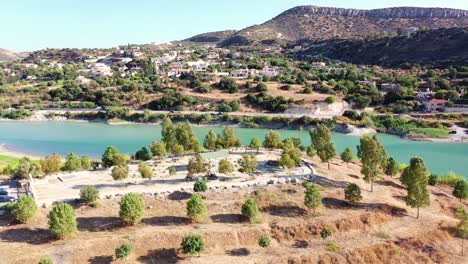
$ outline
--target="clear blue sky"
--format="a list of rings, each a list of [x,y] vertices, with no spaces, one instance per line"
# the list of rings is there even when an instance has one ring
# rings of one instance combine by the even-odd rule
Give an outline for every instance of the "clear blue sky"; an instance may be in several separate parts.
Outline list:
[[[312,5],[368,9],[399,6],[448,7],[453,8],[468,9],[468,0],[408,0],[404,1],[390,0],[317,0],[237,0],[233,1],[215,0],[2,0],[1,4],[0,17],[0,48],[4,48],[17,51],[30,51],[47,47],[53,48],[111,47],[123,44],[134,43],[166,42],[172,40],[183,39],[199,33],[229,29],[240,29],[255,24],[259,24],[275,16],[283,11],[298,5]]]

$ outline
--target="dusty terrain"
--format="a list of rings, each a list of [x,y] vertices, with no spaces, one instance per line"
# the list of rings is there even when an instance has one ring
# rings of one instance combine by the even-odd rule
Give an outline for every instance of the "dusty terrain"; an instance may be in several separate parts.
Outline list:
[[[0,241],[0,263],[36,263],[41,257],[51,256],[56,263],[468,263],[468,256],[461,257],[461,241],[453,236],[453,227],[457,222],[453,217],[454,209],[462,204],[451,195],[451,189],[443,186],[430,187],[432,205],[421,210],[420,219],[415,219],[416,210],[406,206],[402,198],[406,193],[397,179],[386,178],[374,187],[375,191],[371,193],[369,185],[362,181],[358,164],[345,164],[335,159],[329,172],[316,158],[312,162],[319,170],[315,181],[320,184],[324,204],[319,216],[313,216],[306,211],[303,202],[303,186],[290,184],[274,185],[255,189],[213,190],[205,194],[209,214],[205,224],[192,224],[185,216],[185,204],[190,194],[183,192],[166,195],[145,195],[146,209],[144,221],[135,227],[123,227],[118,220],[118,198],[102,199],[98,208],[75,205],[79,232],[72,238],[56,241],[47,230],[47,209],[41,208],[37,216],[29,223],[24,225],[14,224],[7,218],[1,218]],[[198,257],[188,257],[179,252],[180,237],[189,232],[201,234],[206,239],[206,250]],[[249,197],[255,198],[261,210],[261,223],[249,224],[240,214],[241,205]],[[358,206],[352,206],[344,201],[343,187],[350,182],[356,182],[362,189],[364,198]],[[126,262],[113,261],[114,249],[124,241],[134,245],[135,250]],[[256,242],[262,233],[272,236],[272,245],[267,249],[260,248]],[[333,235],[325,241],[321,239],[319,233],[324,226],[333,230]],[[326,243],[333,243],[339,247],[334,252],[327,250]]]
[[[153,179],[143,179],[138,171],[138,163],[129,165],[129,178],[117,181],[112,178],[110,169],[99,171],[62,172],[39,179],[35,179],[33,185],[35,198],[38,205],[50,206],[54,202],[78,199],[80,190],[83,186],[94,185],[100,191],[101,197],[120,195],[131,192],[154,194],[167,194],[177,191],[191,190],[194,182],[187,182],[185,178],[188,174],[187,165],[193,155],[188,155],[175,158],[166,158],[147,162],[153,171]],[[210,172],[217,174],[218,180],[210,181],[209,187],[214,189],[240,188],[262,184],[266,185],[272,179],[276,182],[283,182],[310,176],[312,171],[303,163],[292,170],[285,170],[276,166],[269,166],[265,164],[270,160],[278,160],[282,154],[278,151],[272,151],[248,152],[255,154],[257,158],[257,170],[259,174],[254,177],[248,174],[237,171],[240,167],[238,162],[245,153],[245,149],[232,149],[228,158],[237,170],[228,175],[217,173],[219,161],[225,157],[221,156],[209,160]],[[177,172],[173,175],[169,175],[168,168],[173,165],[177,166]],[[206,174],[193,175],[200,178]]]

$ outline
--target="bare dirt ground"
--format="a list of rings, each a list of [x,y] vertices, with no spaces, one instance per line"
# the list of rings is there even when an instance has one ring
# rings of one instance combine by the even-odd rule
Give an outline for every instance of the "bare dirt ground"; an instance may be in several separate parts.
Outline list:
[[[99,171],[62,172],[39,179],[35,179],[33,185],[36,202],[40,205],[49,206],[55,202],[78,199],[80,190],[85,186],[94,185],[100,192],[101,197],[120,195],[131,192],[154,194],[162,194],[193,189],[193,182],[187,182],[185,178],[188,174],[187,165],[193,155],[187,155],[174,158],[165,158],[147,162],[153,171],[153,179],[143,179],[138,171],[138,164],[129,164],[129,178],[117,181],[112,178],[110,169]],[[267,162],[271,160],[278,160],[282,154],[278,151],[270,151],[264,150],[257,152],[247,152],[255,155],[257,159],[257,176],[239,172],[240,166],[238,162],[246,152],[245,148],[241,149],[232,149],[227,159],[231,161],[236,170],[228,175],[217,173],[219,161],[226,157],[218,157],[209,160],[210,172],[215,173],[219,179],[208,182],[208,186],[213,189],[241,188],[251,186],[255,184],[265,184],[271,180],[283,182],[302,177],[308,176],[313,172],[303,164],[291,170],[287,170],[274,166],[268,166]],[[177,172],[173,175],[169,174],[168,169],[172,164],[176,166]],[[206,174],[194,175],[201,178]]]
[[[205,194],[209,214],[204,224],[192,224],[185,214],[185,206],[190,193],[179,192],[168,195],[145,195],[146,208],[145,217],[142,223],[133,227],[122,226],[118,219],[119,198],[102,199],[98,208],[75,205],[79,230],[74,237],[58,241],[52,238],[47,229],[47,209],[41,208],[38,214],[30,223],[22,225],[12,224],[10,219],[1,218],[0,241],[0,263],[36,263],[41,257],[51,256],[56,263],[468,263],[468,256],[461,257],[461,241],[453,236],[453,227],[457,222],[453,217],[454,209],[462,204],[451,195],[451,189],[443,186],[430,187],[432,205],[421,210],[420,219],[415,219],[416,209],[408,208],[402,199],[406,192],[397,179],[386,178],[374,186],[374,192],[369,192],[370,186],[362,181],[358,164],[344,164],[340,161],[334,160],[330,171],[316,159],[311,159],[312,163],[317,167],[319,176],[315,180],[320,186],[324,204],[318,217],[307,212],[303,204],[304,190],[302,186],[293,184],[273,185],[257,189],[221,190],[210,191]],[[206,250],[198,257],[185,256],[179,252],[181,237],[190,232],[201,234],[206,240]],[[249,197],[255,198],[260,208],[260,224],[250,224],[240,214],[242,203]],[[363,192],[363,201],[354,207],[344,201],[343,188],[350,182],[358,183]],[[114,261],[114,249],[124,242],[132,243],[135,250],[125,262]],[[264,234],[272,236],[272,244],[267,250],[258,247],[258,238]],[[323,227],[328,227],[334,234],[324,242],[319,233]],[[328,242],[338,246],[333,252],[327,246]]]

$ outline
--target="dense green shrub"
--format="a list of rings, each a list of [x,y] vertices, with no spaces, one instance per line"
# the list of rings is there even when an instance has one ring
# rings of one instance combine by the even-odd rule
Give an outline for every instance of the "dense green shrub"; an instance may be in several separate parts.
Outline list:
[[[208,189],[208,187],[205,180],[200,180],[196,181],[193,188],[194,192],[206,192]]]
[[[138,224],[143,218],[144,214],[144,210],[145,204],[142,196],[136,193],[128,193],[121,198],[119,216],[122,222],[126,223],[124,224],[134,225]]]
[[[241,211],[243,216],[247,217],[251,222],[252,222],[256,221],[259,213],[259,210],[256,202],[254,199],[250,198],[243,204]]]
[[[130,255],[133,250],[133,248],[130,244],[126,243],[122,244],[122,245],[115,249],[115,253],[116,259],[121,260],[125,259],[126,258]]]
[[[360,190],[359,186],[353,183],[350,183],[345,189],[345,199],[351,202],[352,203],[356,203],[362,200],[361,190]]]
[[[11,211],[15,218],[18,222],[25,223],[35,215],[37,211],[37,206],[34,199],[32,197],[28,196],[23,196],[19,198],[19,199],[12,207]]]
[[[77,226],[76,217],[73,209],[70,205],[63,203],[59,203],[52,208],[48,215],[48,221],[49,229],[54,236],[61,239],[66,237],[76,232],[77,230]]]
[[[95,186],[85,186],[87,187],[83,187],[80,191],[80,198],[82,202],[89,205],[94,207],[95,206],[97,205],[97,201],[99,198],[99,192]]]
[[[147,179],[151,179],[153,175],[153,171],[151,169],[146,163],[142,162],[140,162],[138,166],[138,170],[142,177],[143,178]]]
[[[198,193],[192,195],[191,199],[187,202],[187,216],[196,222],[200,222],[204,221],[207,210],[207,208],[202,198]]]
[[[218,169],[219,173],[228,174],[233,172],[234,170],[234,165],[227,159],[223,159],[219,161],[219,167]]]
[[[117,166],[113,168],[111,174],[114,180],[120,180],[128,178],[129,169],[128,165],[124,165],[122,166]]]
[[[183,237],[181,244],[182,251],[184,254],[195,255],[193,254],[198,254],[204,251],[205,247],[205,243],[203,238],[200,235],[194,234],[189,233]]]
[[[258,243],[260,247],[265,248],[269,247],[270,245],[270,238],[268,236],[264,235],[262,235],[259,239]]]

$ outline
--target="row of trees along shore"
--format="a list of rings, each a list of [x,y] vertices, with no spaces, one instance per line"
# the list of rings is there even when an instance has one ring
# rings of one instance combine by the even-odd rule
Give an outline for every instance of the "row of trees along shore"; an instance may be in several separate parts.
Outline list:
[[[407,190],[407,194],[404,199],[407,205],[417,209],[417,218],[419,218],[419,211],[430,204],[430,194],[427,187],[433,180],[422,159],[418,157],[411,158],[409,165],[401,170],[395,160],[389,156],[376,135],[365,135],[360,138],[360,143],[357,147],[357,156],[361,162],[361,171],[364,181],[370,184],[370,191],[374,192],[374,182],[382,179],[384,175],[394,176],[401,173],[400,180]],[[292,168],[300,164],[304,151],[308,157],[318,156],[322,162],[326,162],[331,171],[330,161],[337,156],[336,149],[331,136],[331,132],[324,124],[318,124],[315,130],[310,131],[312,144],[307,147],[302,146],[300,140],[295,138],[287,138],[283,140],[277,131],[268,131],[262,144],[258,138],[253,138],[248,146],[257,152],[261,146],[268,149],[281,149],[282,153],[278,163],[285,168]],[[163,123],[161,141],[154,141],[147,150],[145,146],[137,152],[133,158],[144,161],[156,157],[165,157],[169,154],[178,155],[185,153],[198,153],[203,149],[197,139],[188,121],[174,125],[168,117]],[[60,238],[76,231],[73,209],[65,204],[57,204],[49,214],[49,226],[52,233]],[[119,215],[122,221],[128,224],[138,224],[143,217],[144,209],[143,198],[136,194],[123,196],[121,203],[121,209]],[[109,146],[102,155],[102,165],[107,168],[112,168],[112,176],[117,180],[127,177],[129,157],[119,152],[117,148]],[[51,155],[40,162],[43,171],[52,172],[62,169],[70,171],[89,168],[90,160],[86,157],[79,157],[72,153],[67,156],[66,161],[62,168],[58,164],[61,159],[55,155]],[[217,136],[212,129],[207,135],[203,143],[203,147],[208,150],[216,150],[242,146],[241,142],[232,128],[226,128]],[[202,196],[194,194],[187,204],[187,216],[196,222],[203,222],[207,209]],[[316,214],[318,209],[321,205],[321,199],[318,186],[306,183],[304,204]],[[23,198],[13,206],[17,221],[25,221],[34,215],[36,208],[34,203]],[[353,203],[359,202],[362,198],[360,187],[355,184],[350,184],[345,190],[345,199]],[[250,198],[242,208],[242,214],[255,223],[258,212],[254,199]],[[25,159],[12,173],[14,178],[26,177],[34,168],[30,160]],[[249,174],[256,170],[256,155],[245,155],[241,161],[241,170]],[[91,205],[97,205],[96,200],[99,194],[93,185],[87,189],[83,189],[81,193],[82,200]],[[454,183],[453,195],[458,198],[463,199],[468,198],[468,184],[463,180]],[[204,163],[200,155],[196,155],[189,162],[189,174],[201,173],[206,171],[204,167],[199,165]],[[465,238],[467,234],[467,213],[460,209],[456,216],[460,221],[458,228],[461,237]],[[353,154],[351,148],[346,148],[344,152],[340,154],[342,160],[347,163],[353,161]],[[139,170],[144,178],[151,177],[152,173],[144,163],[139,163]],[[194,191],[207,191],[206,183],[196,181]],[[227,173],[232,172],[232,164],[222,159],[223,168]],[[55,219],[58,217],[69,217],[69,220]]]

